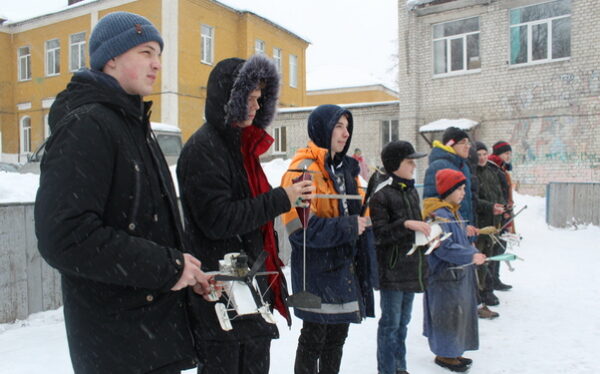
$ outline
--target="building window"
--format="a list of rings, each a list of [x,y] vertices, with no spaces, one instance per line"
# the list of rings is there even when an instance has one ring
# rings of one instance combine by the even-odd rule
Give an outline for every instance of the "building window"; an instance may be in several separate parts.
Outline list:
[[[31,153],[31,118],[27,116],[21,119],[21,153]]]
[[[201,25],[201,44],[202,42],[201,51],[201,62],[207,64],[213,64],[214,60],[214,28],[206,25]]]
[[[434,74],[460,73],[472,70],[480,69],[481,65],[479,49],[479,17],[470,18],[433,25]]]
[[[59,39],[52,39],[45,42],[46,52],[46,75],[51,76],[60,74],[60,43]]]
[[[265,42],[259,39],[256,39],[255,42],[255,54],[264,54],[265,52]]]
[[[571,0],[560,0],[510,10],[510,61],[512,65],[521,64],[545,62],[558,59],[564,59],[570,57],[571,49]]]
[[[298,83],[297,80],[298,76],[297,67],[297,56],[293,55],[289,55],[289,83],[290,87],[296,88]]]
[[[391,141],[395,141],[399,139],[399,120],[386,120],[381,122],[382,147]]]
[[[277,71],[281,73],[282,69],[282,50],[279,48],[273,48],[273,59],[277,69]]]
[[[85,43],[86,45],[85,36],[85,32],[81,32],[76,34],[70,35],[70,60],[69,67],[70,71],[75,71],[80,69],[85,66]]]
[[[20,81],[31,80],[31,53],[29,47],[20,47],[18,50],[18,75]]]
[[[286,153],[287,151],[286,140],[286,127],[278,127],[274,129],[274,140],[275,138],[274,147],[274,153]]]

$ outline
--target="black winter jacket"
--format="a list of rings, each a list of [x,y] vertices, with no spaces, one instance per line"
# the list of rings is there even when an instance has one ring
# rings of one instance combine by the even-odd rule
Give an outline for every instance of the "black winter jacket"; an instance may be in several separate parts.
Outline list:
[[[276,188],[252,199],[240,147],[241,128],[231,125],[237,121],[243,121],[246,117],[248,96],[262,80],[266,85],[259,100],[260,109],[256,114],[253,125],[264,128],[270,124],[275,113],[278,91],[278,74],[271,62],[265,63],[263,56],[255,56],[246,62],[236,58],[227,59],[217,64],[209,76],[205,114],[208,121],[187,140],[179,159],[177,169],[182,204],[186,221],[186,230],[192,253],[201,260],[204,271],[219,271],[218,261],[228,253],[243,250],[248,254],[250,267],[263,249],[263,239],[260,227],[291,208],[286,192],[283,188]],[[278,337],[278,331],[275,325],[269,324],[258,314],[232,319],[233,330],[227,332],[222,330],[216,317],[214,305],[191,293],[191,310],[195,336],[201,341],[220,340],[243,340],[259,336]],[[266,277],[257,277],[261,289],[266,290]],[[272,295],[267,295],[267,302],[273,305]]]
[[[51,109],[49,120],[52,134],[47,143],[41,166],[40,184],[35,205],[35,228],[40,252],[47,262],[61,272],[65,320],[71,358],[76,373],[143,373],[162,368],[182,369],[195,366],[195,355],[185,307],[186,293],[169,291],[181,276],[183,262],[181,221],[176,207],[176,199],[168,167],[149,127],[149,103],[144,103],[139,96],[128,96],[113,78],[100,72],[84,71],[75,74],[66,89],[58,95]]]
[[[379,274],[379,288],[387,290],[397,290],[409,292],[424,292],[427,280],[427,262],[423,253],[423,248],[419,248],[411,256],[407,256],[415,241],[415,232],[404,227],[404,222],[408,220],[422,220],[418,193],[414,187],[405,183],[399,178],[395,176],[390,176],[393,180],[392,184],[385,187],[373,195],[369,203],[373,229],[375,234]]]
[[[495,169],[499,169],[496,165],[489,161],[488,161],[485,166],[477,166],[477,177],[479,185],[478,192],[479,204],[478,202],[477,213],[479,227],[494,226],[499,226],[502,219],[502,215],[493,215],[493,208],[494,204],[506,204],[503,191],[501,178]]]

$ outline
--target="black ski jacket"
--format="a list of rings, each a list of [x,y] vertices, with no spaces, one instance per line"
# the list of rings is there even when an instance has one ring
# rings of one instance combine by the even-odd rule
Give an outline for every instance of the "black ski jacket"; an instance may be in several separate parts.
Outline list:
[[[246,62],[237,58],[226,59],[217,64],[209,76],[205,114],[207,122],[194,133],[184,146],[178,162],[177,173],[186,226],[186,231],[192,253],[201,260],[203,271],[219,271],[218,261],[227,253],[245,251],[249,258],[250,267],[263,249],[263,239],[260,227],[291,208],[287,195],[283,188],[275,188],[252,199],[241,151],[241,129],[231,124],[245,120],[247,113],[247,97],[262,81],[264,86],[253,126],[264,128],[270,124],[275,114],[279,83],[278,74],[274,66],[262,56],[255,56]],[[233,330],[227,332],[222,330],[215,314],[214,303],[207,302],[199,296],[190,293],[191,309],[195,335],[199,341],[225,341],[244,340],[259,336],[278,337],[277,326],[265,322],[259,314],[253,314],[232,320]],[[262,290],[266,289],[266,277],[256,277]],[[267,294],[267,302],[273,305],[272,294]]]
[[[115,79],[100,72],[87,70],[75,74],[66,89],[59,94],[50,111],[49,120],[52,134],[47,143],[41,166],[40,184],[35,205],[35,225],[39,251],[48,263],[61,272],[65,322],[72,364],[76,373],[145,373],[159,368],[175,370],[193,367],[196,360],[185,305],[186,293],[169,291],[181,276],[183,262],[181,221],[176,206],[176,198],[167,164],[150,130],[149,115],[150,103],[143,103],[141,97],[126,94]]]
[[[379,289],[412,292],[424,292],[427,282],[427,262],[423,253],[423,248],[419,248],[411,256],[407,256],[415,240],[415,232],[404,227],[405,220],[422,220],[418,193],[414,186],[406,183],[396,176],[387,176],[377,177],[380,183],[387,177],[393,178],[392,184],[384,187],[373,195],[369,204],[376,244],[379,274]]]

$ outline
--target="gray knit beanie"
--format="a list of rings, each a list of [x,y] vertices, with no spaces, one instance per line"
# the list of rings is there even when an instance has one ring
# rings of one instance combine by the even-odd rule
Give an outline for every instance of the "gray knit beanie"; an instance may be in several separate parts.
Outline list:
[[[142,16],[127,12],[115,12],[107,15],[101,19],[93,29],[89,42],[90,67],[95,70],[102,70],[109,60],[126,52],[130,49],[145,42],[154,41],[158,43],[162,51],[164,44],[159,32],[149,20]]]

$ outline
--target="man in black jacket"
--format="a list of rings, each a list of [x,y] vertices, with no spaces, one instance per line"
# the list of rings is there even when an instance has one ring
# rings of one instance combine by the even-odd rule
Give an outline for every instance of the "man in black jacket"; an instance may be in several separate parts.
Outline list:
[[[485,144],[479,141],[475,143],[478,157],[478,163],[476,170],[478,185],[478,196],[477,219],[480,228],[491,226],[499,228],[501,224],[502,214],[504,210],[505,201],[501,185],[501,181],[494,170],[495,166],[488,159],[488,150]],[[498,313],[492,311],[486,306],[494,306],[499,304],[499,299],[493,294],[493,276],[488,265],[485,264],[478,267],[478,275],[481,301],[483,304],[478,310],[478,314],[480,318],[494,318],[499,316]],[[477,248],[488,257],[495,255],[495,244],[489,236],[485,235],[479,235],[476,244]]]
[[[39,250],[48,263],[61,272],[65,322],[72,363],[75,373],[176,373],[197,365],[187,314],[185,287],[191,286],[202,295],[209,291],[209,277],[200,270],[200,262],[189,254],[183,254],[183,234],[174,190],[168,167],[150,128],[149,115],[150,104],[141,98],[149,93],[161,67],[160,58],[163,42],[156,28],[145,18],[132,13],[116,12],[105,16],[95,27],[89,41],[91,70],[77,71],[66,89],[59,94],[50,111],[49,120],[52,131],[41,166],[40,185],[35,204],[35,221]]]
[[[226,253],[243,251],[247,254],[250,268],[263,251],[269,253],[264,268],[278,273],[273,276],[256,278],[262,291],[270,290],[265,299],[292,323],[285,302],[287,295],[286,283],[280,268],[283,262],[278,258],[273,220],[277,216],[288,211],[303,193],[309,193],[313,188],[310,181],[299,182],[289,187],[271,189],[259,161],[259,156],[268,150],[274,140],[266,131],[275,114],[279,88],[279,74],[273,62],[260,54],[245,61],[238,58],[229,58],[218,63],[209,76],[205,112],[207,122],[193,134],[184,147],[178,161],[177,172],[186,222],[187,235],[204,270],[219,271],[219,261]],[[277,327],[266,322],[260,315],[238,316],[232,320],[233,330],[222,331],[213,305],[199,297],[191,295],[191,312],[194,333],[198,343],[198,352],[203,363],[202,374],[267,374],[269,370],[270,348],[271,339],[278,337]]]
[[[422,220],[419,197],[414,185],[414,171],[416,167],[415,159],[425,157],[426,153],[418,153],[408,141],[395,141],[387,144],[380,153],[387,177],[392,179],[391,183],[374,194],[370,201],[370,211],[376,241],[379,275],[381,313],[377,334],[377,352],[378,374],[407,374],[405,339],[407,335],[407,326],[411,317],[413,300],[416,292],[424,292],[427,279],[427,261],[421,249],[407,257],[415,241],[415,232],[420,231],[429,236],[431,230],[429,225]]]

